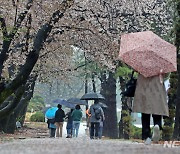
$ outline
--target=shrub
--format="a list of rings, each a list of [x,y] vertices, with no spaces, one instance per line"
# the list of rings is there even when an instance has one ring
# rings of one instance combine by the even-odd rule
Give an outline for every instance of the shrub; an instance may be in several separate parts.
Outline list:
[[[45,120],[44,114],[41,112],[37,112],[30,117],[30,121],[35,122],[44,122]]]
[[[167,140],[165,141],[170,140],[172,139],[173,130],[173,127],[165,126],[163,128],[162,136],[163,140]]]
[[[40,96],[34,96],[30,101],[28,107],[27,112],[31,112],[32,110],[35,111],[42,111],[44,109],[45,105],[45,103],[42,97]]]
[[[133,133],[132,138],[135,139],[141,139],[142,137],[142,128],[139,128],[135,126],[133,126]]]

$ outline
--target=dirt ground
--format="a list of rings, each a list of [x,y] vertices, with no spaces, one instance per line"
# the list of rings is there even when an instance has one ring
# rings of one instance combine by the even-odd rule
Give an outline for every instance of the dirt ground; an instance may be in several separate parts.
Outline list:
[[[47,125],[46,123],[36,122],[26,122],[24,125],[24,127],[17,130],[16,130],[14,134],[7,134],[0,132],[0,143],[5,142],[6,142],[18,139],[36,138],[44,138],[49,136],[48,129],[47,130]]]

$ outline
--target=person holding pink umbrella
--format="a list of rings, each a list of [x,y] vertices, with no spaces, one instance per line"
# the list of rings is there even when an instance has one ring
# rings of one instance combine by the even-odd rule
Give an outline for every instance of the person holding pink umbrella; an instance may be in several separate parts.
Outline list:
[[[132,111],[135,112],[142,113],[142,118],[141,116],[142,124],[142,139],[146,141],[146,140],[151,138],[150,120],[151,114],[152,114],[154,125],[155,126],[159,128],[156,128],[157,132],[156,134],[159,134],[159,130],[162,130],[162,116],[169,116],[169,111],[167,101],[166,91],[163,83],[160,82],[160,80],[159,76],[155,76],[147,78],[146,79],[143,75],[139,74],[137,81],[133,105]],[[152,140],[154,140],[153,137]],[[160,135],[159,138],[160,140]]]
[[[151,143],[150,117],[152,113],[155,126],[153,130],[152,140],[157,141],[160,139],[160,135],[159,131],[162,127],[161,120],[162,116],[169,116],[169,112],[165,87],[163,81],[163,74],[175,71],[177,70],[176,54],[176,47],[162,39],[151,31],[146,31],[142,32],[132,33],[121,35],[121,43],[120,47],[119,58],[124,62],[130,66],[139,73],[137,81],[132,111],[134,112],[138,112],[142,113],[142,137],[146,142],[144,143]]]

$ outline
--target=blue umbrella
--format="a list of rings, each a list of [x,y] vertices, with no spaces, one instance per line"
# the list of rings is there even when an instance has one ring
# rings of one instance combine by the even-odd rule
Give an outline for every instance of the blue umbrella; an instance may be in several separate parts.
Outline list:
[[[53,102],[54,103],[66,106],[66,107],[74,109],[75,108],[75,104],[71,104],[71,103],[63,99],[57,99],[53,100]]]
[[[46,118],[51,119],[53,119],[55,116],[55,114],[58,109],[57,107],[52,107],[48,109],[45,114]]]

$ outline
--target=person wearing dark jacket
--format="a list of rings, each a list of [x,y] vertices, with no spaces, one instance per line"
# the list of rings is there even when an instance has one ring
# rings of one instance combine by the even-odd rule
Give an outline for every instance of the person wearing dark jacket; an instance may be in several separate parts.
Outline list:
[[[58,109],[55,114],[55,118],[56,132],[56,137],[62,137],[63,124],[65,116],[65,114],[63,110],[62,109],[62,105],[59,104],[57,105]]]

